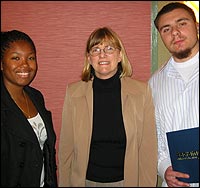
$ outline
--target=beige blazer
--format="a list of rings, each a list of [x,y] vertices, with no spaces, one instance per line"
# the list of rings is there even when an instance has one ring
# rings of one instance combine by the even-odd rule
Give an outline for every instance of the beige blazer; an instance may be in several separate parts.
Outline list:
[[[121,78],[122,110],[127,142],[126,148],[124,170],[124,187],[156,187],[157,175],[157,144],[155,123],[154,114],[154,107],[153,105],[151,91],[147,83],[140,82],[129,78]],[[93,112],[93,96],[92,81],[86,82],[80,81],[68,85],[63,108],[61,133],[60,135],[58,155],[59,185],[61,187],[85,187],[86,172],[89,158],[90,144],[92,132]]]

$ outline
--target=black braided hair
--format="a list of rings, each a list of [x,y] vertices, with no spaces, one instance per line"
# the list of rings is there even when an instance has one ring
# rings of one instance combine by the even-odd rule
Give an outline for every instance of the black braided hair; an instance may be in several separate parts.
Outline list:
[[[1,59],[2,59],[6,50],[6,49],[10,48],[10,44],[16,41],[21,40],[22,40],[26,41],[31,44],[36,54],[36,48],[34,43],[32,39],[25,33],[21,31],[16,30],[13,30],[9,31],[1,32]]]

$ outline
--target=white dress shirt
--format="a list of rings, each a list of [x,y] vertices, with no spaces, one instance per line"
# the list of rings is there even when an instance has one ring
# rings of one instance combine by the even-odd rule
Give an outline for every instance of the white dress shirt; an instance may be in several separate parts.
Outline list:
[[[153,74],[149,81],[152,91],[154,101],[155,109],[156,124],[157,128],[158,148],[158,175],[164,180],[164,174],[166,170],[171,164],[167,141],[166,134],[168,132],[190,128],[199,127],[199,51],[193,58],[186,62],[187,66],[177,65],[172,56],[167,63],[163,67]],[[194,187],[199,186],[199,183],[191,183],[190,186]],[[163,181],[162,186],[167,188],[167,185],[165,181]],[[185,67],[187,67],[190,74],[187,73]]]

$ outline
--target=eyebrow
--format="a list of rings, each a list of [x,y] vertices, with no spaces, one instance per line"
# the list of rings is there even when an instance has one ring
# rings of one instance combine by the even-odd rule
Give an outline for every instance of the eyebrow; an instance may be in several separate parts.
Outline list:
[[[178,23],[182,21],[189,21],[189,19],[187,18],[181,18],[177,20],[174,22]],[[169,24],[163,26],[158,30],[160,31],[164,28],[169,27],[171,25]]]
[[[104,48],[110,46],[114,46],[110,44],[106,44],[105,46],[104,44]],[[91,48],[100,48],[99,45],[96,45]]]
[[[12,51],[14,52],[10,52],[10,54],[15,54],[20,55],[22,54],[16,51]],[[32,55],[36,56],[36,54],[33,50],[32,52],[28,53],[28,56]]]

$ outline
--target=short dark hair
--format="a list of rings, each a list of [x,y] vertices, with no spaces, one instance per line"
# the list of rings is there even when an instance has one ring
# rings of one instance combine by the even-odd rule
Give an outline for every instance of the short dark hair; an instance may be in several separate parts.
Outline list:
[[[6,49],[10,48],[10,44],[14,42],[19,40],[23,40],[26,41],[32,45],[33,49],[35,52],[36,54],[36,48],[34,43],[32,39],[25,33],[21,31],[15,30],[10,30],[12,31],[7,31],[1,32],[1,59],[2,59],[6,50]]]
[[[170,3],[164,6],[158,13],[154,21],[154,23],[157,29],[158,29],[158,22],[159,20],[162,15],[179,8],[186,10],[191,16],[193,18],[194,22],[196,22],[196,18],[194,12],[191,8],[186,5],[182,3],[176,2],[172,2],[174,3]]]

